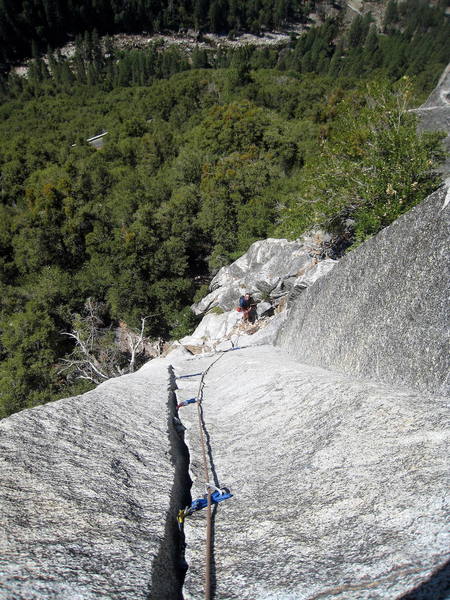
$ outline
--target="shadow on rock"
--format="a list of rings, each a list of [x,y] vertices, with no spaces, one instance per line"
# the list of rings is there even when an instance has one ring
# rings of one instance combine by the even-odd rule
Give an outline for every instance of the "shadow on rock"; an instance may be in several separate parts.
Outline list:
[[[184,534],[179,529],[176,518],[179,508],[190,504],[191,500],[190,492],[191,482],[188,472],[189,460],[189,452],[182,438],[175,429],[173,419],[176,412],[176,398],[175,394],[176,384],[173,369],[170,367],[171,389],[169,396],[168,425],[171,453],[171,459],[175,467],[175,473],[170,502],[170,507],[166,519],[164,536],[160,543],[158,553],[153,562],[152,578],[146,600],[183,600],[182,589],[187,568],[187,565],[184,558],[185,544]]]
[[[450,559],[432,575],[429,579],[412,590],[405,595],[401,596],[400,600],[447,600],[450,596]]]

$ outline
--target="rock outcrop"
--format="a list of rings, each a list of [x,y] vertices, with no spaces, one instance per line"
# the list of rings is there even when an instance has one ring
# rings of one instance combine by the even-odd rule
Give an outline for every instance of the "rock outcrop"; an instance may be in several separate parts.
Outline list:
[[[277,299],[287,294],[295,287],[305,281],[305,287],[315,280],[314,275],[317,271],[316,265],[324,256],[324,248],[329,241],[329,236],[321,232],[313,232],[291,242],[285,239],[275,239],[271,238],[253,243],[245,254],[230,265],[222,268],[213,279],[210,285],[211,292],[191,309],[197,314],[201,314],[214,307],[218,307],[225,311],[230,311],[236,307],[238,298],[247,291],[259,299],[271,298],[276,306]],[[330,269],[335,261],[328,259],[327,263]]]
[[[446,528],[448,465],[447,401],[443,396],[420,393],[419,388],[435,392],[443,389],[445,360],[443,335],[447,209],[443,209],[444,188],[341,261],[310,287],[291,286],[291,311],[278,312],[259,331],[242,333],[238,349],[217,345],[231,351],[192,356],[181,348],[153,361],[134,374],[108,381],[92,392],[13,415],[0,423],[1,491],[4,531],[0,540],[0,600],[167,600],[180,598],[183,575],[183,549],[188,568],[183,587],[184,600],[197,600],[203,596],[205,541],[205,510],[186,518],[183,538],[176,525],[177,510],[205,493],[205,477],[218,486],[229,486],[234,496],[217,507],[213,514],[212,580],[215,600],[445,600],[450,541]],[[202,425],[198,420],[195,402],[175,411],[176,403],[199,396],[199,375],[185,379],[178,377],[203,372],[210,366],[203,386]],[[200,426],[207,444],[208,477],[204,472]],[[269,345],[288,314],[278,348]]]
[[[276,330],[284,318],[272,319],[275,311],[280,312],[284,311],[287,304],[334,267],[337,261],[326,256],[327,246],[330,240],[323,232],[312,232],[293,242],[282,239],[271,238],[253,243],[245,254],[230,265],[222,268],[210,283],[211,292],[191,309],[197,314],[204,314],[203,319],[192,334],[181,339],[179,343],[194,353],[228,348],[240,344],[251,345],[274,342]],[[248,291],[258,303],[256,308],[257,324],[246,328],[242,323],[242,315],[236,311],[239,297]]]
[[[267,346],[244,348],[224,354],[174,362],[176,375],[201,372],[216,361],[208,373],[202,409],[212,479],[217,486],[229,485],[235,496],[214,510],[213,579],[216,598],[230,600],[365,599],[443,600],[449,597],[449,535],[446,529],[447,499],[448,402],[444,395],[448,364],[447,310],[448,268],[448,208],[444,208],[445,186],[399,220],[341,260],[335,268],[299,294],[290,293],[290,307],[279,335],[279,351]],[[196,512],[186,523],[188,570],[184,588],[185,600],[195,600],[202,596],[205,544],[205,515]],[[192,496],[204,494],[204,478],[200,445],[200,427],[193,406],[180,410],[191,459]],[[179,380],[178,401],[195,396],[198,380]]]
[[[183,573],[180,569],[180,540],[173,516],[180,504],[188,500],[187,459],[184,447],[172,427],[172,418],[175,408],[168,360],[158,359],[147,364],[137,373],[110,380],[84,395],[55,402],[16,414],[0,422],[0,500],[2,525],[0,535],[0,599],[5,600],[91,600],[99,598],[123,600],[176,600],[180,595]]]
[[[449,276],[448,230],[450,207],[443,208],[447,188],[443,187],[419,205],[341,260],[332,272],[319,280],[296,300],[277,342],[291,355],[304,363],[342,371],[357,377],[364,377],[436,393],[444,392],[448,372],[448,316],[447,295]]]
[[[436,87],[425,103],[420,108],[413,110],[419,117],[419,128],[423,130],[433,131],[438,130],[446,132],[447,136],[444,140],[444,145],[448,153],[446,160],[440,168],[444,178],[450,178],[450,63],[443,73]]]

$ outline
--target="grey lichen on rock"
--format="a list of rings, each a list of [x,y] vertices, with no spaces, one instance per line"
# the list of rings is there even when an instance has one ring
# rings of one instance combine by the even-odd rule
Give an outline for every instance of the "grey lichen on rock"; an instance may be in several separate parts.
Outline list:
[[[366,377],[437,393],[444,393],[448,371],[448,327],[449,235],[449,207],[443,208],[446,188],[442,187],[419,205],[341,260],[331,273],[320,279],[297,298],[277,341],[290,354],[303,362],[341,371],[356,377]]]

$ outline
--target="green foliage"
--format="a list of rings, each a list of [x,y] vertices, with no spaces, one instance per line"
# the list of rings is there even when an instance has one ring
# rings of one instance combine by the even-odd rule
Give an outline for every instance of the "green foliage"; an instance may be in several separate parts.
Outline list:
[[[56,357],[56,342],[57,332],[54,321],[45,309],[39,308],[32,302],[27,302],[24,311],[5,316],[0,322],[1,335],[0,340],[1,347],[4,358],[0,364],[0,387],[1,393],[0,416],[6,416],[11,413],[50,400],[56,388],[56,373],[51,369]]]
[[[198,324],[199,320],[193,313],[189,307],[185,307],[185,308],[178,312],[173,321],[172,328],[170,331],[170,335],[172,339],[180,339],[185,336],[190,335]]]
[[[437,145],[438,136],[417,133],[415,117],[408,110],[411,100],[411,83],[405,78],[393,89],[387,84],[372,83],[365,93],[356,93],[342,103],[330,138],[323,142],[320,154],[306,165],[296,194],[283,210],[283,217],[277,233],[293,236],[297,235],[313,224],[320,225],[346,239],[347,243],[358,244],[377,232],[422,199],[436,187],[438,179],[432,171],[440,154]]]
[[[355,244],[380,229],[426,195],[436,183],[430,172],[438,155],[436,136],[415,134],[414,117],[404,110],[411,102],[411,90],[373,84],[383,74],[392,82],[406,71],[414,77],[416,95],[429,91],[447,58],[448,22],[438,19],[441,9],[407,1],[398,6],[398,20],[391,20],[392,34],[380,36],[368,19],[359,19],[337,45],[338,24],[329,21],[292,41],[291,47],[206,51],[197,48],[192,56],[193,70],[185,52],[153,45],[143,50],[121,51],[95,33],[78,36],[74,58],[66,59],[58,51],[49,54],[46,65],[36,47],[28,80],[12,74],[0,84],[0,200],[0,417],[47,400],[84,391],[90,386],[60,372],[61,359],[73,356],[74,342],[62,333],[74,329],[73,314],[82,314],[87,297],[103,304],[105,332],[122,320],[137,330],[146,316],[146,336],[180,337],[190,332],[197,322],[188,307],[208,291],[198,284],[245,251],[253,241],[275,234],[294,236],[319,223]],[[179,23],[239,29],[247,24],[255,31],[302,16],[301,4],[281,1],[243,4],[229,1],[229,13],[218,14],[218,1],[195,1],[193,16],[176,1],[169,7],[152,6],[156,15],[148,30]],[[132,31],[138,2],[124,4],[118,21]],[[94,2],[90,19],[103,10],[107,29],[112,4]],[[103,149],[97,151],[85,140],[106,130]],[[28,45],[19,26],[20,45],[9,50],[17,57]],[[83,31],[83,17],[74,9],[74,28]],[[362,92],[361,77],[371,82],[368,95]],[[112,349],[106,334],[100,355]],[[47,18],[64,23],[64,12]],[[9,0],[2,7],[14,19]],[[420,26],[409,16],[421,14]],[[38,21],[33,0],[28,7]]]
[[[30,55],[37,56],[39,49],[62,44],[70,34],[78,34],[84,45],[81,57],[91,59],[97,67],[101,62],[98,50],[98,30],[102,33],[157,31],[169,30],[176,31],[193,27],[199,31],[226,32],[233,30],[249,30],[258,34],[262,28],[279,27],[293,21],[302,21],[306,18],[304,2],[285,0],[253,0],[242,3],[231,0],[172,0],[169,6],[160,0],[141,0],[108,2],[104,0],[84,0],[78,3],[58,0],[4,0],[0,4],[0,61],[4,62]]]
[[[209,284],[202,284],[197,290],[193,298],[193,302],[196,303],[198,302],[209,293]]]

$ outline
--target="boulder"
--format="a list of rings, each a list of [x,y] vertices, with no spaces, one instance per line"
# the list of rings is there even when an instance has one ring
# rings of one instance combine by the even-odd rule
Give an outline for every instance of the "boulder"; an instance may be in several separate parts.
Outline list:
[[[448,371],[447,298],[449,273],[448,248],[449,207],[443,208],[446,191],[443,187],[374,237],[340,260],[333,270],[304,291],[294,302],[277,341],[290,355],[306,363],[345,372],[355,377],[366,377],[436,393],[444,393]]]
[[[218,342],[228,338],[233,331],[237,323],[241,321],[242,315],[235,310],[218,314],[213,312],[206,314],[191,336],[186,336],[178,341],[184,346],[203,346],[206,344],[210,346]]]
[[[273,313],[273,307],[271,303],[269,302],[263,302],[265,301],[258,303],[256,309],[258,318],[262,317],[266,315],[272,311]]]
[[[234,346],[245,347],[270,344],[274,344],[277,338],[279,330],[286,317],[286,312],[284,311],[269,318],[265,317],[256,321],[254,325],[244,327],[232,338]],[[227,340],[216,346],[216,350],[228,350],[230,347],[230,342]]]

